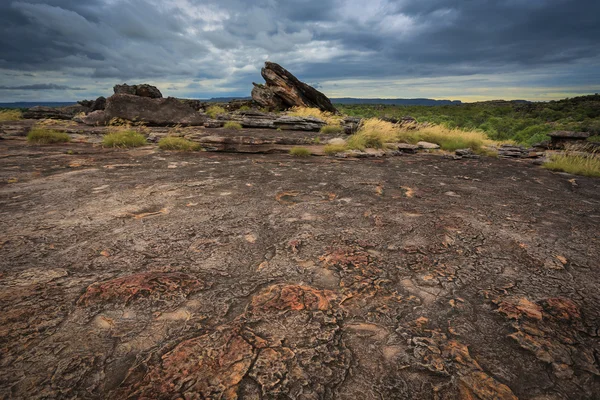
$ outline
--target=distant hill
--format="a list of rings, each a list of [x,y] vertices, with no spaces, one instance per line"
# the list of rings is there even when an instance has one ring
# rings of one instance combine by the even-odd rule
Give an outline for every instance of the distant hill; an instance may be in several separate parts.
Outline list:
[[[381,99],[377,98],[373,99],[349,98],[331,98],[332,103],[337,104],[368,104],[372,105],[376,104],[387,105],[396,105],[413,106],[417,105],[426,106],[459,105],[463,103],[458,100],[437,100],[424,98],[408,99]]]

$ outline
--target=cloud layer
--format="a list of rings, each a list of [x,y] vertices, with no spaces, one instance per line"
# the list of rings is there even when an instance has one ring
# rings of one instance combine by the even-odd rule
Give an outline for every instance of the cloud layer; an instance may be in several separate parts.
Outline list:
[[[318,85],[329,96],[378,97],[422,97],[470,99],[503,98],[547,99],[597,91],[600,87],[600,26],[597,22],[600,6],[598,0],[480,0],[475,2],[455,0],[259,0],[255,1],[233,0],[11,0],[0,3],[0,101],[23,100],[68,100],[109,94],[113,84],[126,81],[130,83],[148,82],[156,84],[165,94],[201,98],[230,95],[248,95],[252,81],[260,81],[260,67],[265,60],[277,61],[307,82]]]

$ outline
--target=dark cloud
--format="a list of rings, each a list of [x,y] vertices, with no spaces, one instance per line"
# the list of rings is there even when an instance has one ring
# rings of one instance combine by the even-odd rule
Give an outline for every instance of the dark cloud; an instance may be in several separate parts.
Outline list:
[[[31,84],[33,85],[11,86],[0,86],[0,90],[32,90],[36,91],[41,90],[73,90],[77,91],[86,90],[85,88],[75,87],[70,87],[61,85],[53,84]]]
[[[60,77],[61,82],[68,80],[64,90],[81,86],[91,87],[89,95],[97,94],[117,81],[148,81],[159,84],[179,95],[204,93],[206,97],[232,94],[245,95],[251,90],[251,82],[260,80],[259,69],[266,59],[281,63],[309,82],[319,82],[324,90],[343,86],[340,80],[390,80],[438,78],[445,81],[472,75],[496,75],[500,83],[510,76],[514,85],[558,87],[565,84],[578,85],[572,91],[598,87],[600,83],[600,26],[597,21],[600,10],[600,1],[592,0],[296,0],[0,0],[0,85],[5,88],[38,87]],[[478,84],[495,86],[484,79]],[[198,85],[189,85],[198,78]]]

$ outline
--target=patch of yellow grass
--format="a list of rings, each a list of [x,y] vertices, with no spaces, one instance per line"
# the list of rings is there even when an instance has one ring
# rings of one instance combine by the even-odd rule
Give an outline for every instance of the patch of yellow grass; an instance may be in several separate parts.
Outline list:
[[[450,129],[440,125],[433,125],[414,130],[400,130],[397,136],[398,140],[410,143],[415,143],[419,141],[424,141],[438,144],[443,150],[452,151],[464,148],[469,148],[475,151],[479,151],[485,145],[492,143],[484,132],[478,131],[465,131],[457,129]]]
[[[71,139],[67,133],[49,129],[42,127],[37,126],[32,128],[29,132],[27,136],[27,142],[35,144],[49,144],[69,142]]]
[[[0,110],[0,121],[14,121],[22,119],[22,113],[20,110],[16,109],[9,109],[5,110]]]
[[[341,123],[342,117],[329,112],[324,112],[317,108],[301,107],[293,107],[287,114],[292,116],[307,117],[314,117],[322,120],[329,125],[340,125]]]
[[[358,131],[347,140],[348,148],[352,149],[363,150],[366,148],[383,148],[386,143],[398,141],[399,130],[397,126],[389,122],[374,118],[362,120]]]
[[[105,135],[102,142],[104,146],[109,147],[129,148],[134,147],[138,147],[147,144],[146,137],[140,133],[132,130],[122,130],[120,131],[111,132]]]
[[[555,171],[561,171],[573,174],[594,177],[600,177],[600,157],[592,155],[575,155],[564,153],[566,154],[556,155],[552,156],[548,162],[544,163],[543,167]]]

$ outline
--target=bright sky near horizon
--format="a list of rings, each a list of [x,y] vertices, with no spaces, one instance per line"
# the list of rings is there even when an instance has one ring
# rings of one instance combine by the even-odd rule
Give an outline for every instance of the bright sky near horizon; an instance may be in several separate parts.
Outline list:
[[[250,95],[252,81],[261,82],[260,69],[265,60],[277,62],[305,81],[332,97],[391,98],[428,98],[470,101],[497,99],[548,100],[600,92],[600,0],[256,0],[0,0],[0,102],[19,101],[65,101],[111,95],[115,83],[150,83],[159,87],[164,95],[194,98]]]

